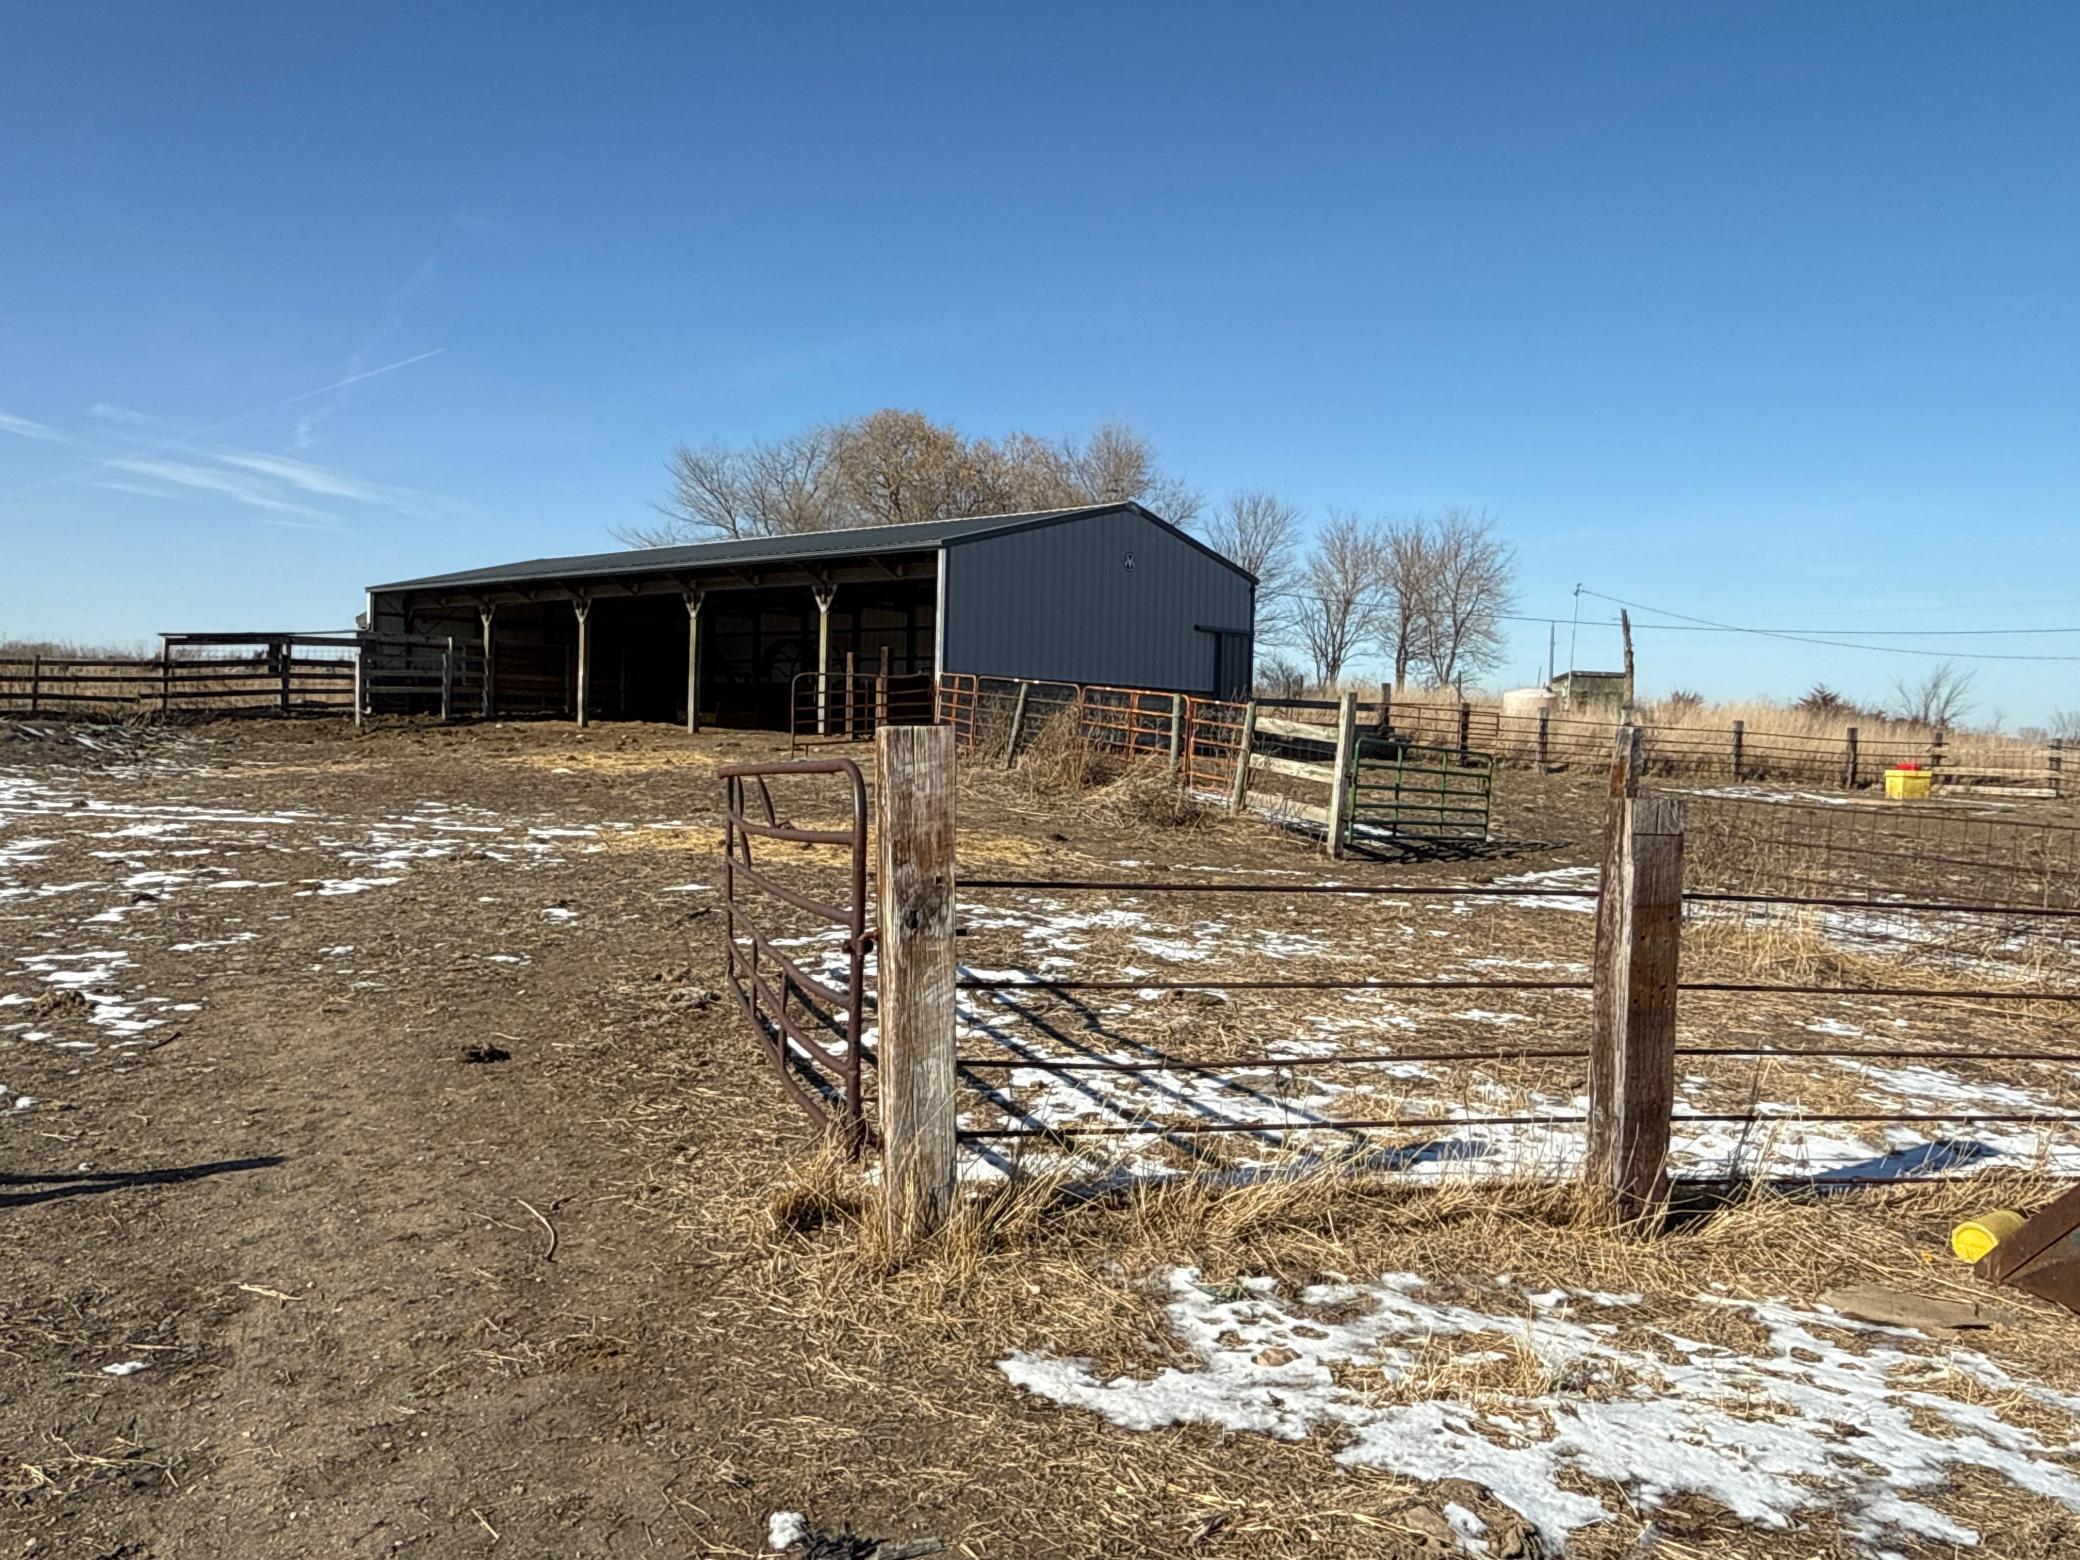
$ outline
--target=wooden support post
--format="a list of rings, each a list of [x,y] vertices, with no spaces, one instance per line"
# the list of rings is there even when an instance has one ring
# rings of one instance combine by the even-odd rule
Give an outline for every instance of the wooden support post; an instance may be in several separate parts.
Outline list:
[[[1169,768],[1174,774],[1181,769],[1183,753],[1185,714],[1185,695],[1172,693],[1169,741]]]
[[[1928,768],[1932,773],[1938,769],[1942,761],[1945,742],[1945,733],[1940,727],[1932,731],[1928,754]]]
[[[700,728],[699,708],[700,694],[700,614],[706,593],[698,590],[688,590],[683,595],[689,623],[689,635],[687,659],[687,731],[689,735],[697,734]]]
[[[163,640],[161,657],[159,710],[162,718],[170,712],[172,668],[171,644]]]
[[[29,712],[32,716],[39,713],[42,675],[42,657],[40,653],[32,655],[29,698]]]
[[[856,652],[849,650],[845,653],[840,702],[841,710],[841,732],[849,740],[855,733],[856,704],[855,689],[857,674]]]
[[[1732,722],[1732,770],[1734,782],[1739,783],[1744,779],[1744,720],[1737,719]]]
[[[589,723],[590,672],[589,617],[592,604],[589,599],[580,597],[572,600],[577,626],[577,643],[575,653],[575,722],[578,727],[585,728]]]
[[[440,719],[443,724],[451,723],[453,716],[454,675],[456,654],[454,637],[450,635],[446,639],[442,655],[441,689],[440,696]]]
[[[367,658],[370,641],[363,639],[356,644],[353,666],[354,679],[353,683],[354,723],[357,730],[362,729],[367,705]]]
[[[874,696],[874,717],[877,730],[888,723],[890,718],[889,691],[892,659],[891,648],[885,644],[880,649],[878,670],[876,677]]]
[[[279,712],[285,715],[290,712],[292,705],[292,681],[293,645],[284,640],[279,646]]]
[[[2049,776],[2049,786],[2055,798],[2062,795],[2062,762],[2064,742],[2061,737],[2051,737],[2048,742],[2047,769]]]
[[[1340,700],[1333,773],[1327,810],[1327,850],[1332,857],[1341,858],[1345,852],[1349,813],[1352,758],[1355,734],[1357,696],[1354,692],[1345,692]]]
[[[1392,701],[1392,683],[1383,682],[1380,686],[1380,699],[1374,728],[1377,735],[1384,737],[1390,732],[1390,717]]]
[[[1857,726],[1848,726],[1846,732],[1844,786],[1848,789],[1855,789],[1859,783],[1859,735]]]
[[[1609,791],[1611,798],[1634,797],[1638,795],[1640,772],[1643,765],[1643,729],[1626,722],[1617,728]]]
[[[1236,756],[1236,766],[1230,801],[1230,813],[1241,813],[1246,805],[1249,782],[1251,757],[1258,712],[1257,700],[1251,699],[1245,703]]]
[[[1549,764],[1549,742],[1550,706],[1543,706],[1539,709],[1537,732],[1537,764],[1541,773],[1545,772]]]
[[[955,1023],[954,733],[949,726],[884,726],[877,732],[878,774],[875,835],[878,908],[876,989],[879,1031],[876,1064],[884,1158],[883,1179],[894,1234],[906,1238],[928,1235],[943,1226],[952,1209],[956,1178]]]
[[[1614,796],[1609,805],[1594,954],[1594,1026],[1590,1069],[1587,1174],[1591,1185],[1608,1197],[1613,1215],[1628,1223],[1650,1215],[1666,1200],[1666,1168],[1675,1082],[1675,1030],[1683,880],[1683,803],[1677,798]]]
[[[829,660],[829,615],[835,592],[835,586],[818,586],[813,591],[818,612],[816,726],[818,735],[827,735],[829,703],[828,690]]]
[[[1019,684],[1014,706],[1011,724],[1003,759],[1003,765],[1008,771],[1013,765],[1020,738],[1031,687],[1030,682],[1022,680]]]
[[[481,717],[487,721],[495,717],[495,679],[494,626],[495,604],[486,604],[479,607],[481,631]]]

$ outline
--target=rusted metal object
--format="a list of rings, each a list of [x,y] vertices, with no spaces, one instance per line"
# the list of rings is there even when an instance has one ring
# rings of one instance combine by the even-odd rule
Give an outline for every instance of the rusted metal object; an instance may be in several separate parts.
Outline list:
[[[2014,1236],[2000,1243],[1973,1267],[1977,1276],[1994,1284],[2015,1287],[2080,1314],[2080,1187],[2074,1187],[2031,1216]]]
[[[869,1136],[863,1092],[864,958],[869,945],[866,876],[866,790],[860,769],[849,760],[832,760],[726,766],[717,771],[724,785],[723,893],[726,977],[788,1097],[818,1126],[830,1131],[856,1156]],[[834,904],[783,881],[754,859],[753,840],[837,847],[849,852],[847,902]],[[806,971],[760,921],[776,900],[813,920],[843,928],[844,985]],[[844,786],[852,824],[845,829],[809,829],[778,823],[768,783],[774,778],[832,776]],[[755,793],[762,818],[751,817],[745,800]]]

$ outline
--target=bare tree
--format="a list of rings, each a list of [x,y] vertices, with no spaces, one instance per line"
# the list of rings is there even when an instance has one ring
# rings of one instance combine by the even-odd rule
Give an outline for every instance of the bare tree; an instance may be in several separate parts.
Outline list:
[[[1894,678],[1893,688],[1898,702],[1895,719],[1946,730],[1960,722],[1972,706],[1970,695],[1976,676],[1976,672],[1958,668],[1953,661],[1944,660],[1919,679]]]
[[[1486,513],[1455,509],[1447,511],[1429,526],[1429,581],[1422,595],[1420,624],[1421,652],[1436,686],[1454,686],[1501,663],[1506,649],[1504,621],[1514,604],[1514,551],[1496,536]]]
[[[1382,600],[1377,618],[1397,689],[1407,683],[1409,667],[1426,654],[1427,597],[1434,584],[1435,569],[1430,528],[1420,516],[1412,521],[1390,523],[1382,527],[1380,556]]]
[[[738,446],[679,447],[669,463],[672,489],[659,508],[661,524],[616,528],[616,537],[633,546],[648,546],[1134,500],[1181,526],[1193,522],[1202,501],[1190,487],[1159,469],[1151,444],[1123,425],[1103,424],[1088,437],[1048,440],[1017,432],[997,441],[972,439],[915,411],[885,409],[851,421],[817,425],[781,439]]]
[[[1296,698],[1305,694],[1308,684],[1306,668],[1281,655],[1274,654],[1257,661],[1254,681],[1256,693],[1263,697],[1278,699]]]
[[[1245,490],[1230,494],[1215,512],[1204,539],[1213,549],[1258,577],[1255,638],[1259,646],[1288,644],[1293,633],[1300,568],[1300,510],[1266,490]]]
[[[2072,742],[2080,739],[2080,708],[2061,708],[2053,711],[2048,728],[2048,735],[2063,742]]]
[[[1355,651],[1375,636],[1378,623],[1381,543],[1376,530],[1353,515],[1331,512],[1329,523],[1320,530],[1302,574],[1295,616],[1295,635],[1313,664],[1317,683],[1335,685]]]

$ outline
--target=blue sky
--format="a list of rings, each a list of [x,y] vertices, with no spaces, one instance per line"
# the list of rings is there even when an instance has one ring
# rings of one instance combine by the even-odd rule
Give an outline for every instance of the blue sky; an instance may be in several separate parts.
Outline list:
[[[0,33],[0,633],[131,643],[163,628],[344,625],[368,581],[601,544],[661,494],[672,444],[753,438],[885,405],[912,406],[978,434],[1129,422],[1207,493],[1268,485],[1306,507],[1396,515],[1453,504],[1486,507],[1518,550],[1525,612],[1569,617],[1574,586],[1719,622],[1797,629],[2080,628],[2080,12],[2067,5],[1652,4],[1031,6],[11,6]],[[1874,698],[1924,659],[1758,638],[1641,631],[1642,682],[1735,697],[1828,682]],[[2080,701],[2080,660],[1979,662],[1979,712],[2025,723]],[[2080,633],[1890,643],[2080,658]],[[1609,604],[1584,598],[1581,664],[1615,661]],[[1505,682],[1543,662],[1545,629],[1521,624]]]

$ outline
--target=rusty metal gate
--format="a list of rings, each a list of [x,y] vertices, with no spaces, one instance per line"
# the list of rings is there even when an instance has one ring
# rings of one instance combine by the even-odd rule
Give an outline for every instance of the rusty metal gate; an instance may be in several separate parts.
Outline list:
[[[848,759],[723,766],[725,828],[723,882],[726,977],[785,1092],[817,1126],[834,1134],[856,1155],[868,1137],[862,1071],[865,1043],[865,958],[872,941],[868,930],[866,789],[860,769]],[[828,901],[774,875],[771,862],[754,858],[756,840],[844,851],[848,896],[842,904]],[[773,804],[772,780],[833,776],[836,801],[850,819],[846,827],[804,827],[780,821]],[[800,950],[819,941],[837,942],[828,952],[843,971],[804,969]],[[796,912],[784,933],[779,918]],[[799,935],[802,923],[824,930]],[[755,796],[758,818],[745,804]]]

